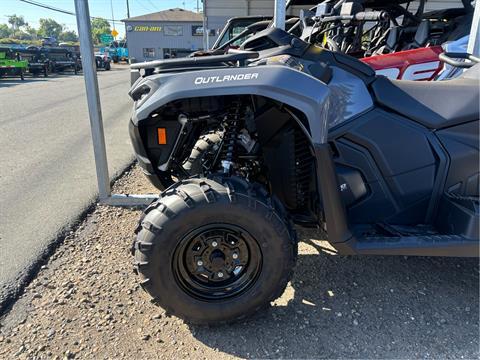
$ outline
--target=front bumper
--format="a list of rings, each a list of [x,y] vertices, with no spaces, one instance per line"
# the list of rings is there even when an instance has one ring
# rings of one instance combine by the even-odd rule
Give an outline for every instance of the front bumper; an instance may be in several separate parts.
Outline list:
[[[152,184],[158,189],[162,191],[165,189],[158,176],[153,165],[149,159],[145,148],[142,141],[139,129],[132,121],[129,121],[129,133],[132,144],[136,158],[140,167],[145,175]]]

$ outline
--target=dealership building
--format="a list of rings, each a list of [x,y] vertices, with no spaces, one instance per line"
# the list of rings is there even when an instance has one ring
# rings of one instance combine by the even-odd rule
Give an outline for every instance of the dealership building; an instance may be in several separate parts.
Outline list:
[[[178,8],[167,10],[121,20],[125,23],[127,40],[129,51],[129,57],[134,58],[138,61],[147,61],[158,59],[181,57],[186,56],[192,52],[203,48],[203,14],[194,12]],[[214,39],[214,34],[212,31],[210,36]]]

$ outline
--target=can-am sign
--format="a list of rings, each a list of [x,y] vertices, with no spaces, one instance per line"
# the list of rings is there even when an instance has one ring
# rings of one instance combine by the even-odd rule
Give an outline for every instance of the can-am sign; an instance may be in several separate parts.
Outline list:
[[[132,32],[130,31],[139,32],[160,32],[162,31],[162,27],[160,26],[154,26],[136,25],[137,26],[128,25],[127,27],[127,31]]]

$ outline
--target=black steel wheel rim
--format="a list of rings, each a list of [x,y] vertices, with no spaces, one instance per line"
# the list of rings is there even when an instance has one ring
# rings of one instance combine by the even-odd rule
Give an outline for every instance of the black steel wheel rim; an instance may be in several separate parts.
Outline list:
[[[173,260],[173,272],[178,285],[189,295],[201,300],[212,301],[222,300],[240,295],[247,291],[257,280],[261,270],[262,262],[262,254],[258,243],[250,234],[240,227],[232,224],[211,224],[200,227],[187,235],[180,241],[174,253]]]

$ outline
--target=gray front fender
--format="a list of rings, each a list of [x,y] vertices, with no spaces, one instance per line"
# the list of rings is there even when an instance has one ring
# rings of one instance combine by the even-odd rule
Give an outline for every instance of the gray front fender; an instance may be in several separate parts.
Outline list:
[[[278,101],[290,106],[302,112],[307,118],[310,128],[312,144],[321,144],[327,141],[328,124],[330,93],[328,86],[315,78],[305,73],[285,66],[273,65],[253,67],[229,68],[153,75],[137,82],[131,92],[145,84],[153,90],[145,98],[136,102],[135,116],[131,120],[136,124],[149,116],[153,112],[162,106],[175,100],[200,97],[211,97],[231,95],[258,95]]]

